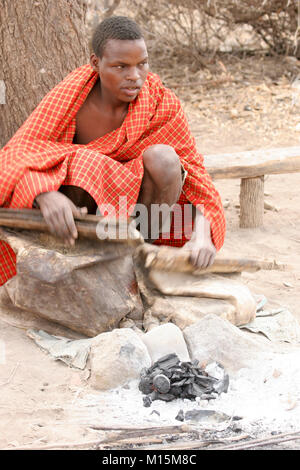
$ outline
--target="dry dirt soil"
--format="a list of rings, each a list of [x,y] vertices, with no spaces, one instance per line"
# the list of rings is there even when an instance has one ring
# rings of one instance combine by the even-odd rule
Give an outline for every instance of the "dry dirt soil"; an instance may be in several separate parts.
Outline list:
[[[300,146],[300,90],[297,86],[297,77],[300,72],[300,64],[292,58],[278,59],[259,57],[221,59],[212,70],[200,71],[191,77],[186,71],[178,76],[161,72],[166,84],[173,86],[183,103],[200,151],[209,154],[278,147]],[[7,318],[0,320],[0,334],[2,358],[0,365],[0,448],[17,448],[29,444],[32,448],[59,443],[91,441],[95,438],[95,434],[84,426],[76,416],[72,403],[76,398],[79,388],[86,386],[86,374],[69,368],[61,363],[55,362],[38,348],[25,334],[25,330],[12,326]],[[271,271],[243,274],[243,279],[253,293],[264,294],[271,305],[287,306],[300,322],[300,175],[296,173],[274,176],[266,176],[265,187],[265,200],[274,206],[275,210],[266,210],[264,216],[264,227],[257,229],[239,229],[239,180],[217,180],[216,186],[226,204],[227,232],[224,250],[241,256],[252,255],[293,264],[294,269],[285,272]]]

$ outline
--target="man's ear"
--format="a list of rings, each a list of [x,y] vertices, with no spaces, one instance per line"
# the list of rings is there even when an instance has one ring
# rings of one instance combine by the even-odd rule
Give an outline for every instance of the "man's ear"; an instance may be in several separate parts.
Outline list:
[[[97,72],[99,71],[99,64],[100,58],[94,53],[92,53],[90,57],[90,64],[94,71]]]

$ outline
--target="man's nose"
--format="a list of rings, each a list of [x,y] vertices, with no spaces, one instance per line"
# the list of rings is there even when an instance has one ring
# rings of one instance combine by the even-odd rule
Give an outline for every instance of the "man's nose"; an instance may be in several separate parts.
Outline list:
[[[128,70],[127,77],[126,77],[128,80],[135,81],[139,79],[140,75],[138,70],[137,67],[130,67]]]

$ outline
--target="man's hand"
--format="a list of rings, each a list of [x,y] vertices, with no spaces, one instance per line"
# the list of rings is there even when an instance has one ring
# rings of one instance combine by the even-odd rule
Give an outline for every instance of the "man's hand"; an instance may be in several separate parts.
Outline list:
[[[51,192],[42,193],[35,198],[35,199],[38,204],[51,233],[55,236],[62,238],[68,245],[75,245],[75,239],[79,236],[74,221],[74,216],[79,217],[87,213],[87,208],[77,208],[71,200],[63,194],[57,191],[49,191]]]
[[[182,249],[190,251],[190,260],[193,265],[197,268],[206,268],[213,264],[216,254],[216,249],[211,240],[210,239],[204,240],[198,240],[193,238],[187,242]]]
[[[194,230],[191,239],[186,243],[182,249],[190,251],[190,260],[193,265],[197,268],[206,268],[213,264],[216,254],[216,249],[212,241],[211,236],[210,222],[208,221],[198,209],[196,209],[196,217],[194,223]]]

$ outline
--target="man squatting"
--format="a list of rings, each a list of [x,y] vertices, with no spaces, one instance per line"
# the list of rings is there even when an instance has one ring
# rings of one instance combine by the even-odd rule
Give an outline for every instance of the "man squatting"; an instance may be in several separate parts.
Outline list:
[[[51,233],[73,246],[78,235],[73,217],[88,213],[93,215],[101,204],[108,203],[117,207],[120,196],[128,196],[128,204],[143,204],[148,209],[148,221],[151,228],[151,204],[166,204],[171,207],[176,204],[193,204],[193,222],[190,239],[171,233],[169,239],[158,236],[154,243],[172,245],[189,250],[191,262],[197,267],[209,267],[213,262],[217,251],[223,246],[225,231],[225,219],[220,197],[203,165],[203,158],[197,151],[179,100],[171,90],[165,88],[157,75],[149,71],[147,48],[142,32],[137,24],[127,17],[115,16],[104,20],[95,29],[92,40],[93,51],[89,64],[79,67],[49,92],[19,130],[0,152],[0,207],[39,207]],[[0,274],[0,284],[15,274],[14,255],[7,244],[0,242],[0,259],[2,267]],[[182,178],[183,168],[187,177]]]

